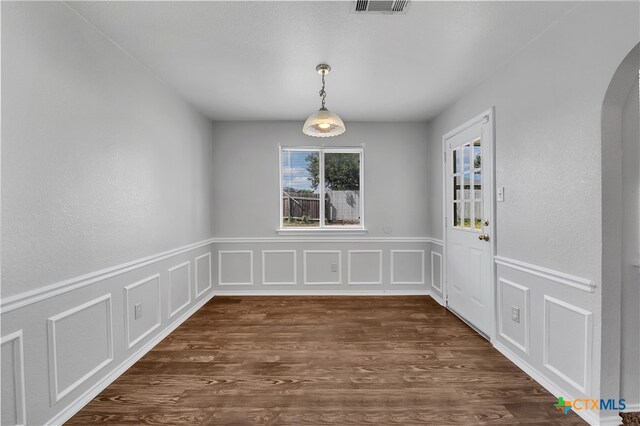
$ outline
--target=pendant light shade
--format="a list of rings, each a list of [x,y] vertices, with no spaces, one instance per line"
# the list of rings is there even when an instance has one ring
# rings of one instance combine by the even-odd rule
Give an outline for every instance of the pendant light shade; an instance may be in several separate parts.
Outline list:
[[[310,115],[305,122],[303,128],[303,133],[304,133],[310,136],[319,137],[330,137],[339,135],[345,132],[346,129],[344,123],[340,117],[325,108],[321,108],[320,110]]]
[[[317,137],[331,137],[343,134],[346,130],[343,120],[336,114],[328,110],[325,106],[326,91],[325,90],[325,75],[329,73],[331,69],[330,65],[321,64],[316,67],[317,72],[322,75],[322,87],[318,95],[322,98],[321,108],[308,117],[303,126],[303,133],[310,136]]]

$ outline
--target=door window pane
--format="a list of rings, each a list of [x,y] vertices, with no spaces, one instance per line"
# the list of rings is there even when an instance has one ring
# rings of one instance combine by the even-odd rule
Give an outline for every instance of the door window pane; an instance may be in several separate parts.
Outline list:
[[[464,223],[463,227],[466,228],[471,228],[471,204],[473,203],[467,202],[464,203]]]
[[[482,200],[482,194],[481,175],[481,171],[479,170],[474,173],[473,188],[473,199],[478,200]]]
[[[474,224],[474,228],[477,229],[482,229],[482,203],[480,202],[474,202],[474,219],[475,217]]]
[[[473,153],[473,167],[476,168],[480,168],[481,166],[481,140],[479,139],[475,141],[474,140]]]
[[[468,143],[463,146],[463,171],[469,171],[471,168],[472,157],[471,152],[471,145]]]
[[[475,231],[482,230],[483,210],[482,185],[481,138],[462,144],[455,148],[450,146],[452,161],[452,172],[449,176],[453,191],[451,203],[452,211],[452,223],[454,227]]]
[[[461,181],[461,177],[457,176],[455,176],[453,180],[454,182],[454,200],[460,200],[462,196]]]
[[[467,200],[472,199],[472,194],[470,193],[471,183],[471,178],[472,174],[470,172],[466,172],[464,173],[463,186],[464,187],[463,194],[463,199]]]

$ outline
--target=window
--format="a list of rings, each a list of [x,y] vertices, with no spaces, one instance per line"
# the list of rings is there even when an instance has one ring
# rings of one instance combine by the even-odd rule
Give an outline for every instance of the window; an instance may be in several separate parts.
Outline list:
[[[363,176],[363,150],[358,148],[332,149],[318,148],[280,148],[280,185],[281,191],[280,214],[280,229],[363,229],[363,192],[362,188]]]
[[[453,165],[453,174],[449,176],[453,179],[453,227],[457,228],[482,230],[482,185],[481,150],[481,140],[477,139],[466,143],[458,147],[452,149]]]

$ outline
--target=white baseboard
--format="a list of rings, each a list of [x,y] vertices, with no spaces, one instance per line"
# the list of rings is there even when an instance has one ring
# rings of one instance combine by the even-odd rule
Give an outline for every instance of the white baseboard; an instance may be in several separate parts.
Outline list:
[[[215,295],[211,293],[198,302],[176,320],[170,324],[167,328],[157,335],[145,345],[136,351],[127,358],[109,374],[93,386],[46,423],[48,425],[61,425],[67,421],[87,404],[135,363],[167,336],[211,299]]]
[[[638,404],[627,404],[627,406],[625,410],[622,411],[625,412],[640,412],[640,403]]]
[[[620,426],[622,423],[622,419],[617,413],[615,416],[613,415],[605,417],[601,417],[596,425],[601,426]]]
[[[431,291],[430,290],[429,296],[434,300],[440,305],[444,307],[446,307],[446,305],[443,299],[435,293]]]
[[[259,290],[237,290],[217,289],[215,292],[216,296],[306,296],[325,296],[329,297],[334,296],[426,296],[430,295],[429,290],[418,289],[414,290],[324,290],[283,290],[271,289],[263,291]]]
[[[492,343],[495,349],[497,350],[537,382],[548,391],[556,397],[563,396],[565,399],[570,400],[576,399],[571,393],[564,390],[559,386],[554,383],[533,367],[523,360],[509,349],[496,340],[495,339]],[[595,412],[583,410],[573,411],[590,425],[595,426],[605,426],[599,417]],[[608,426],[610,424],[606,422],[606,426]]]

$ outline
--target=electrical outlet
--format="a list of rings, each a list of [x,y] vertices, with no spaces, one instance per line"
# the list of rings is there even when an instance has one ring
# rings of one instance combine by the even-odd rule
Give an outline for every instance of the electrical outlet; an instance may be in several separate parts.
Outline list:
[[[517,307],[513,307],[512,305],[512,320],[517,323],[520,323],[520,309]]]
[[[337,264],[333,263],[331,265],[331,272],[337,272]]]
[[[135,319],[139,319],[142,315],[142,304],[140,303],[134,305],[134,315]]]

